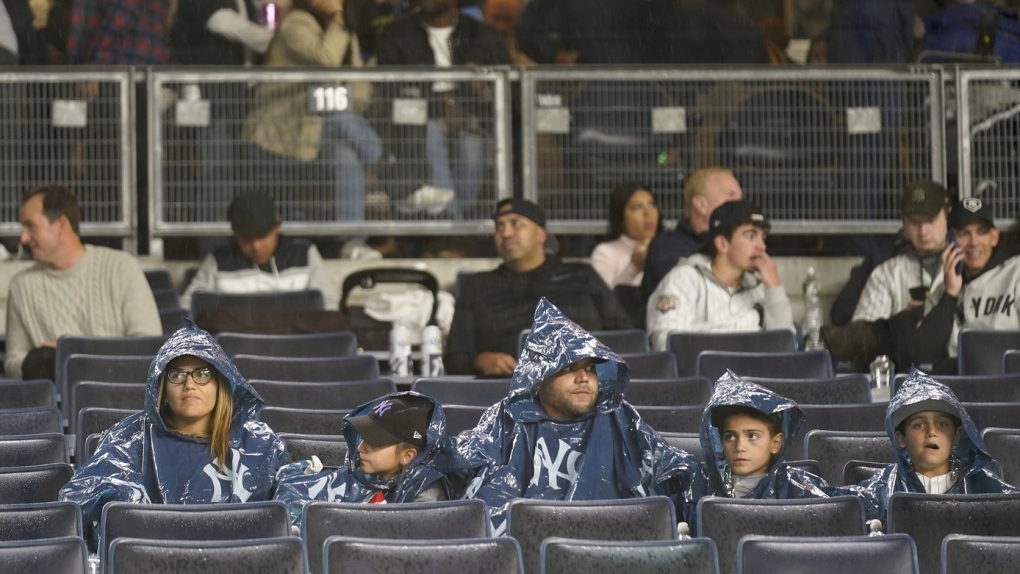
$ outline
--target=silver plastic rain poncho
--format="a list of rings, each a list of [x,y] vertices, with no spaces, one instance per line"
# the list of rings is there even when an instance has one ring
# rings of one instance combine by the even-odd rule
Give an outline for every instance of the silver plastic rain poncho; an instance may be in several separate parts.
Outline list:
[[[773,461],[767,474],[746,498],[765,499],[785,499],[816,498],[839,494],[820,477],[798,468],[787,466],[784,462],[786,448],[798,435],[804,420],[804,414],[795,402],[759,385],[741,378],[728,370],[716,383],[712,396],[704,412],[700,437],[705,463],[704,467],[712,493],[718,496],[729,496],[726,477],[727,464],[723,452],[720,431],[713,423],[713,412],[722,407],[739,406],[751,408],[766,414],[781,416],[781,431],[784,436],[782,449]]]
[[[489,505],[495,533],[505,533],[505,512],[510,501],[516,498],[555,500],[585,500],[616,499],[663,495],[672,498],[681,521],[706,488],[697,458],[666,443],[623,398],[631,375],[629,366],[612,351],[542,298],[534,314],[534,323],[515,370],[508,396],[485,412],[476,428],[459,435],[456,447],[462,457],[480,466],[467,488],[466,497],[482,499]],[[571,364],[589,358],[602,359],[595,368],[599,383],[596,405],[591,412],[572,420],[556,420],[546,414],[537,399],[538,385]]]
[[[436,446],[445,433],[445,416],[441,407],[431,397],[411,392],[389,394],[359,406],[342,420],[343,433],[348,446],[348,453],[345,465],[340,468],[312,474],[304,474],[309,465],[307,461],[296,462],[281,468],[278,474],[278,485],[275,498],[287,502],[293,524],[299,525],[303,507],[310,501],[353,502],[368,502],[378,493],[382,492],[386,503],[412,502],[426,490],[438,484],[445,495],[441,499],[450,499],[451,486],[445,474],[436,468],[434,461]],[[400,474],[389,479],[380,479],[361,470],[360,454],[357,447],[362,438],[348,419],[365,414],[382,400],[407,395],[422,397],[434,404],[426,433],[426,445]]]
[[[926,401],[941,401],[957,412],[961,423],[960,441],[952,450],[959,476],[947,494],[973,494],[1018,492],[1016,488],[1005,483],[996,475],[995,465],[975,424],[953,392],[947,387],[930,376],[917,370],[913,369],[890,401],[886,413],[885,428],[895,449],[897,462],[888,466],[875,476],[860,483],[857,494],[864,502],[868,518],[885,520],[888,501],[892,492],[926,492],[912,466],[908,450],[899,445],[893,420],[894,413],[902,408]]]
[[[271,497],[276,472],[288,459],[285,445],[268,426],[257,419],[264,401],[248,383],[212,336],[189,322],[166,341],[151,364],[148,373],[144,411],[129,416],[103,433],[95,454],[83,463],[59,493],[59,499],[79,503],[87,529],[98,527],[104,504],[114,501],[177,504],[242,502],[266,500]],[[194,356],[209,363],[231,383],[233,410],[229,436],[230,460],[221,471],[206,442],[169,430],[159,412],[158,399],[160,379],[167,364],[175,358],[184,355]]]

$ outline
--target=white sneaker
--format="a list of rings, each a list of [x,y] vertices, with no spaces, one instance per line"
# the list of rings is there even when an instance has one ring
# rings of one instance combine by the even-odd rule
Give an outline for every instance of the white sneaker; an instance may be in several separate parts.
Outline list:
[[[401,202],[397,202],[396,206],[398,210],[404,213],[414,213],[425,212],[433,215],[437,215],[443,212],[455,197],[455,191],[450,189],[442,188],[430,185],[423,185],[411,194]]]

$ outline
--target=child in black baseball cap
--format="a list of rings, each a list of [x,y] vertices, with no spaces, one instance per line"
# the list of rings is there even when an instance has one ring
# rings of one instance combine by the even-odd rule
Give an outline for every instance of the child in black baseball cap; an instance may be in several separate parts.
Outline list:
[[[299,524],[304,505],[314,500],[344,502],[385,503],[448,501],[452,489],[450,478],[434,466],[435,452],[445,432],[445,418],[442,408],[430,397],[413,392],[400,392],[386,395],[359,406],[343,419],[343,430],[348,449],[345,464],[340,468],[323,470],[317,458],[287,465],[278,472],[275,498],[288,504],[293,525]]]

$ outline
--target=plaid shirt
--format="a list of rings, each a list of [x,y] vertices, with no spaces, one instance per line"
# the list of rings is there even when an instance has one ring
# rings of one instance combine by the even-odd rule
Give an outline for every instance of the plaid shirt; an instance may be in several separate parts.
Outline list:
[[[67,46],[69,63],[81,65],[138,65],[167,64],[171,58],[167,23],[170,0],[74,0],[70,34]]]

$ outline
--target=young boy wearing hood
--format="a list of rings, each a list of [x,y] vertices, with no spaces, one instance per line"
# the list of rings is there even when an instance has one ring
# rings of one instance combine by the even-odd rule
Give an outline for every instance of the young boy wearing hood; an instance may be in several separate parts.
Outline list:
[[[822,478],[801,469],[783,465],[786,444],[798,435],[804,416],[796,403],[768,389],[739,377],[731,371],[727,371],[717,382],[703,416],[701,439],[708,481],[715,495],[738,498],[773,499],[786,499],[827,497],[837,493]]]
[[[343,419],[343,432],[349,448],[346,464],[339,469],[322,471],[316,459],[291,464],[279,469],[276,498],[288,504],[293,525],[300,525],[303,506],[314,500],[344,502],[385,503],[448,501],[451,488],[447,476],[433,465],[436,449],[445,431],[445,417],[441,408],[432,398],[413,392],[401,392],[387,395],[361,405]]]
[[[69,483],[60,490],[59,499],[79,503],[87,530],[95,530],[85,537],[96,543],[103,505],[113,501],[176,504],[245,502],[269,499],[277,470],[288,460],[285,445],[258,417],[264,401],[247,382],[211,335],[189,322],[165,342],[149,368],[144,411],[129,416],[103,433],[95,454],[81,464]]]
[[[864,502],[869,518],[885,519],[889,496],[894,492],[913,492],[935,494],[969,494],[1018,492],[1015,488],[1003,482],[995,472],[992,459],[975,424],[951,390],[931,377],[914,369],[890,401],[887,409],[885,427],[896,451],[897,462],[888,466],[878,474],[860,483],[859,495]]]
[[[564,315],[543,297],[536,309],[532,328],[515,369],[508,396],[485,412],[476,428],[457,437],[456,446],[461,457],[475,461],[475,473],[465,497],[482,499],[489,507],[496,535],[505,533],[505,512],[510,501],[517,498],[552,500],[606,500],[662,495],[670,497],[676,506],[678,519],[684,520],[690,508],[705,491],[704,481],[696,457],[669,445],[641,419],[633,407],[623,400],[631,372],[622,358]]]

